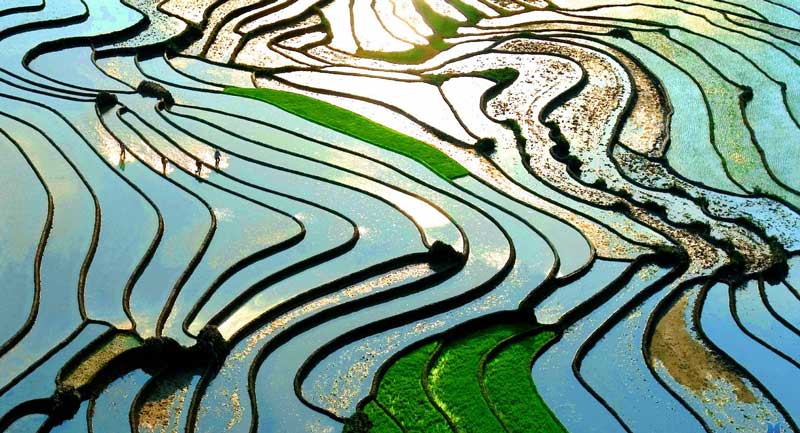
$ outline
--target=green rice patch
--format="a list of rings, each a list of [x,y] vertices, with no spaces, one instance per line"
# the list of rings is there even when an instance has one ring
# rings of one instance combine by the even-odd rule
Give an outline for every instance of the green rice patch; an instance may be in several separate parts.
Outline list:
[[[451,180],[468,175],[468,171],[457,162],[429,144],[388,128],[356,113],[314,98],[290,92],[263,88],[255,89],[232,87],[226,87],[223,93],[256,99],[268,103],[305,119],[369,143],[414,159],[445,179]]]
[[[451,431],[446,421],[427,397],[422,380],[428,360],[439,344],[431,343],[417,349],[396,360],[384,374],[377,392],[377,399],[407,430],[428,433],[450,433]]]
[[[446,345],[429,374],[430,389],[436,403],[440,406],[461,433],[504,433],[504,429],[492,411],[483,395],[480,381],[482,358],[494,347],[502,341],[525,330],[530,329],[529,325],[518,324],[508,325],[504,324],[481,330],[464,338],[457,339]]]
[[[378,404],[372,401],[364,406],[363,410],[373,424],[372,428],[370,429],[370,433],[403,433],[400,427],[392,419]]]
[[[538,393],[532,378],[531,369],[534,357],[545,345],[555,337],[554,332],[546,331],[521,338],[509,344],[491,357],[485,365],[484,376],[484,387],[499,418],[506,427],[509,433],[564,433],[567,431],[549,409]]]

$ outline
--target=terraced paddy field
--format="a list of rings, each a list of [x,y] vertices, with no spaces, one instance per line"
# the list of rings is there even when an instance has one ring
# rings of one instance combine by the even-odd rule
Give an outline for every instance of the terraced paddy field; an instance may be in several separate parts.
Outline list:
[[[0,5],[0,432],[268,433],[800,433],[800,8],[796,0],[42,0],[1,0]]]

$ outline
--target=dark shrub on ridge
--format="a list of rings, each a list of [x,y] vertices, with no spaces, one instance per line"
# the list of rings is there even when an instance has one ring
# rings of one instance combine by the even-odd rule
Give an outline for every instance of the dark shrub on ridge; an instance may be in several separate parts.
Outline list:
[[[200,357],[208,360],[213,364],[218,366],[222,364],[228,352],[228,346],[227,342],[221,334],[216,326],[210,325],[206,325],[198,334],[196,343],[191,349],[192,352]]]
[[[552,121],[548,121],[543,124],[550,130],[549,135],[550,139],[556,144],[551,149],[553,156],[560,160],[568,158],[570,146],[568,141],[562,132],[558,123]]]
[[[95,103],[98,109],[103,113],[107,111],[118,103],[118,99],[115,95],[106,91],[102,91],[97,94],[95,99]]]
[[[477,141],[475,146],[478,153],[485,156],[491,155],[496,149],[496,140],[493,138],[482,138]]]
[[[151,337],[144,340],[142,347],[144,354],[145,363],[148,365],[145,368],[159,368],[176,361],[181,357],[185,349],[174,339],[162,336],[160,337]]]
[[[688,257],[684,250],[673,245],[657,245],[653,247],[655,262],[662,265],[669,266],[673,266],[688,261]]]
[[[629,30],[628,29],[620,28],[615,28],[608,32],[608,35],[614,37],[629,40],[633,40],[633,36]]]
[[[137,91],[141,96],[158,98],[164,104],[165,108],[170,108],[174,103],[174,98],[168,90],[160,84],[153,81],[143,80],[137,87]]]
[[[604,180],[606,179],[598,178],[592,184],[594,188],[602,190],[607,190],[607,182]]]
[[[742,86],[741,88],[740,99],[741,103],[744,104],[748,103],[748,102],[752,101],[753,97],[753,91],[751,87],[747,86]]]
[[[788,269],[787,253],[783,245],[774,237],[771,236],[766,239],[773,259],[773,264],[762,273],[763,276],[766,282],[773,285],[778,284],[784,280],[788,275],[789,267]]]
[[[438,240],[433,243],[428,252],[428,261],[434,269],[445,267],[452,265],[464,264],[466,258],[463,254],[455,250],[452,246],[441,241]]]

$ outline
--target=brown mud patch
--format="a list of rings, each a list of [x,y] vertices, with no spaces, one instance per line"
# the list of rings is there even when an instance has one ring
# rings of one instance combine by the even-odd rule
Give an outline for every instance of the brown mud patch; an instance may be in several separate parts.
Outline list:
[[[738,374],[727,365],[716,355],[692,336],[689,331],[689,324],[685,319],[685,313],[691,292],[687,292],[677,301],[657,324],[650,342],[652,364],[660,363],[677,382],[699,395],[706,391],[712,391],[718,386],[713,382],[720,379],[732,385],[734,393],[738,401],[744,403],[754,403],[758,400]]]

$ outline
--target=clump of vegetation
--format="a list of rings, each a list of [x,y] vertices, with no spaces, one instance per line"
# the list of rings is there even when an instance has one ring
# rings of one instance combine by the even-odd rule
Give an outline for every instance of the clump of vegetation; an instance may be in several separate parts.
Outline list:
[[[499,122],[502,124],[510,130],[511,130],[515,138],[516,143],[519,148],[524,149],[527,141],[524,135],[523,135],[521,127],[516,119],[505,119]],[[526,160],[525,163],[527,164],[530,162]],[[524,156],[528,156],[527,154]]]
[[[642,208],[654,214],[658,215],[662,215],[662,216],[666,214],[666,207],[661,204],[651,200],[646,200],[641,204]]]
[[[508,67],[503,68],[498,68],[476,71],[469,75],[473,75],[491,80],[499,84],[510,84],[517,80],[519,73],[516,69]]]
[[[599,178],[597,178],[592,184],[593,187],[597,189],[603,190],[607,190],[607,183],[605,179]]]
[[[741,87],[740,100],[741,104],[745,104],[751,101],[752,101],[754,95],[753,92],[752,88],[748,86],[743,86]]]
[[[620,197],[626,200],[632,200],[633,196],[632,195],[628,190],[624,189],[614,188],[615,189],[611,189],[611,192]]]
[[[495,152],[496,148],[496,140],[493,138],[482,138],[477,141],[475,147],[477,152],[482,155],[489,156]]]
[[[352,416],[345,420],[343,429],[341,433],[369,433],[373,425],[367,414],[362,411],[358,411]]]
[[[198,334],[196,344],[189,350],[200,358],[208,360],[213,366],[220,366],[224,362],[229,350],[228,344],[216,326],[210,325],[206,325]]]
[[[178,360],[182,357],[185,350],[176,340],[168,337],[160,336],[162,337],[152,337],[145,339],[142,345],[143,356],[146,364],[143,368],[146,370],[150,370],[162,368],[166,365],[170,365]]]
[[[166,46],[168,53],[179,53],[187,48],[196,41],[202,38],[203,34],[203,27],[201,24],[193,22],[186,22],[187,28],[179,35],[170,39],[170,40],[166,42]]]
[[[79,409],[83,399],[79,391],[74,387],[66,385],[59,386],[51,398],[50,416],[56,425],[64,421],[73,418]]]
[[[685,229],[704,237],[710,237],[711,227],[707,222],[701,221],[692,221],[688,223],[677,224]]]
[[[468,75],[480,77],[490,80],[497,83],[489,89],[488,89],[483,98],[488,101],[499,95],[502,91],[516,81],[519,76],[519,72],[515,69],[511,68],[494,68],[496,69],[491,69],[474,72]]]
[[[631,33],[628,29],[620,28],[615,28],[608,32],[608,35],[614,37],[628,40],[632,40],[634,39],[632,34]]]
[[[716,242],[720,248],[724,250],[728,256],[728,263],[720,268],[717,275],[721,280],[731,284],[738,284],[745,278],[746,274],[745,268],[747,261],[744,255],[740,252],[738,250],[732,240],[728,238]]]
[[[449,180],[465,176],[469,173],[464,167],[431,145],[381,125],[353,112],[307,96],[289,92],[269,89],[253,89],[230,87],[224,89],[224,93],[252,98],[268,103],[293,114],[369,143],[412,158],[423,164],[442,177]]]
[[[672,266],[687,262],[689,258],[684,250],[674,245],[667,245],[659,244],[652,247],[653,251],[653,256],[655,263],[668,266]]]
[[[583,163],[579,158],[571,154],[566,157],[564,161],[566,165],[568,170],[574,175],[579,178],[581,170]]]
[[[621,213],[627,215],[631,213],[631,209],[630,205],[626,202],[622,200],[615,200],[609,207],[610,210]]]
[[[100,91],[95,98],[96,107],[101,111],[99,112],[104,113],[117,104],[118,100],[117,96],[109,92],[105,91]]]
[[[431,246],[428,251],[428,261],[432,268],[437,269],[445,268],[447,267],[461,265],[466,261],[466,257],[460,252],[456,251],[454,247],[439,240],[436,240]]]
[[[454,76],[451,74],[424,74],[420,77],[424,82],[438,86],[440,86]]]
[[[543,124],[550,130],[549,137],[555,144],[551,149],[551,153],[559,160],[566,158],[569,154],[570,146],[568,141],[562,132],[558,123],[553,121],[547,121]]]
[[[144,97],[153,97],[159,99],[165,109],[173,106],[175,102],[171,93],[162,85],[153,81],[147,80],[142,80],[137,87],[137,92]]]
[[[673,184],[668,187],[665,191],[671,194],[679,197],[690,198],[686,190],[685,191],[682,187]]]
[[[563,134],[557,122],[551,121],[547,121],[543,124],[550,129],[549,136],[550,138],[555,144],[550,150],[553,157],[557,160],[566,164],[568,170],[574,175],[579,177],[581,172],[582,162],[578,157],[569,153],[570,149],[569,142]]]
[[[776,238],[772,236],[768,236],[767,241],[773,261],[772,264],[769,268],[762,272],[762,275],[767,282],[771,284],[777,284],[786,279],[789,270],[788,263],[788,254],[782,243]]]

